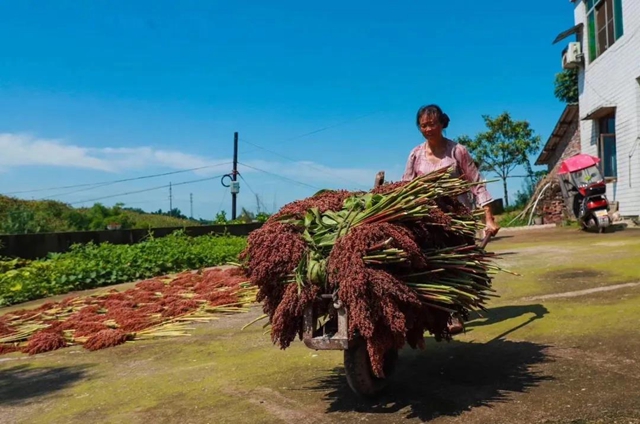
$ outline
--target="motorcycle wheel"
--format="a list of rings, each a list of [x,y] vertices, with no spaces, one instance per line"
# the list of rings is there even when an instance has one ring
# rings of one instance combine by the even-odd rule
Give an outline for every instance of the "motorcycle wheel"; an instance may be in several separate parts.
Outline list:
[[[595,217],[594,215],[591,215],[587,217],[582,221],[581,222],[581,226],[584,231],[591,232],[598,232],[600,231],[600,227],[598,221]]]

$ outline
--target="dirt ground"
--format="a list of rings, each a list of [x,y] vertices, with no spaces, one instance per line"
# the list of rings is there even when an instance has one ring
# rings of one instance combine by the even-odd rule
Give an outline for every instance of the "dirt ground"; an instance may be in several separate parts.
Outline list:
[[[558,423],[640,423],[640,230],[629,229],[608,234],[586,234],[572,228],[503,233],[488,247],[501,255],[500,264],[523,275],[498,274],[494,284],[500,297],[491,302],[490,314],[469,321],[467,332],[449,343],[429,342],[425,351],[403,350],[388,390],[373,402],[358,399],[346,385],[341,352],[308,350],[300,341],[283,351],[272,345],[259,324],[242,331],[241,327],[260,314],[258,307],[245,314],[224,317],[211,323],[194,325],[191,337],[129,343],[94,353],[75,347],[30,357],[19,354],[0,356],[0,423],[354,423]]]

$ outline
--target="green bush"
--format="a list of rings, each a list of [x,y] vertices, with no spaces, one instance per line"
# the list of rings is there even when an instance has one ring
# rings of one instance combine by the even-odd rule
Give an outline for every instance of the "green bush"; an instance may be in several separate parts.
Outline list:
[[[514,222],[514,218],[522,212],[521,210],[517,210],[508,212],[498,216],[495,218],[500,226],[505,228],[512,227],[526,226],[528,223],[528,216],[517,219]]]
[[[16,269],[21,268],[28,265],[31,261],[26,259],[20,258],[8,258],[0,257],[0,275],[8,271]]]
[[[49,296],[148,278],[168,273],[219,265],[229,261],[234,261],[246,245],[246,238],[242,237],[208,235],[197,237],[189,237],[180,231],[162,238],[150,239],[134,245],[90,244],[73,246],[69,252],[49,255],[46,259],[33,261],[22,267],[13,267],[0,275],[0,306],[8,305]]]

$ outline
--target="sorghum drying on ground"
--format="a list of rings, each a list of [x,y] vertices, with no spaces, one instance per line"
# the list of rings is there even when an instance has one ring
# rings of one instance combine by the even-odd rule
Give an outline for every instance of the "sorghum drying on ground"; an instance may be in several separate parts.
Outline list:
[[[139,282],[134,288],[121,292],[110,290],[105,293],[86,297],[70,297],[57,303],[49,302],[33,310],[22,310],[5,314],[0,319],[0,355],[20,350],[32,354],[55,350],[71,344],[82,344],[90,351],[117,345],[129,340],[165,335],[181,335],[172,330],[176,319],[186,322],[193,313],[200,319],[222,312],[238,312],[243,310],[243,306],[254,301],[256,289],[247,289],[246,278],[238,267],[224,270],[215,269],[193,272],[185,272],[166,282],[156,279]]]

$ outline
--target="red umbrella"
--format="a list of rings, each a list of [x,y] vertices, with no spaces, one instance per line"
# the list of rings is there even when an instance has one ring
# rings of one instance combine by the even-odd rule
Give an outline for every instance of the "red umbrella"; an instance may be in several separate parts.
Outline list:
[[[562,162],[558,174],[564,174],[588,168],[592,166],[596,165],[600,162],[599,158],[590,155],[584,154],[578,154],[571,157]]]

